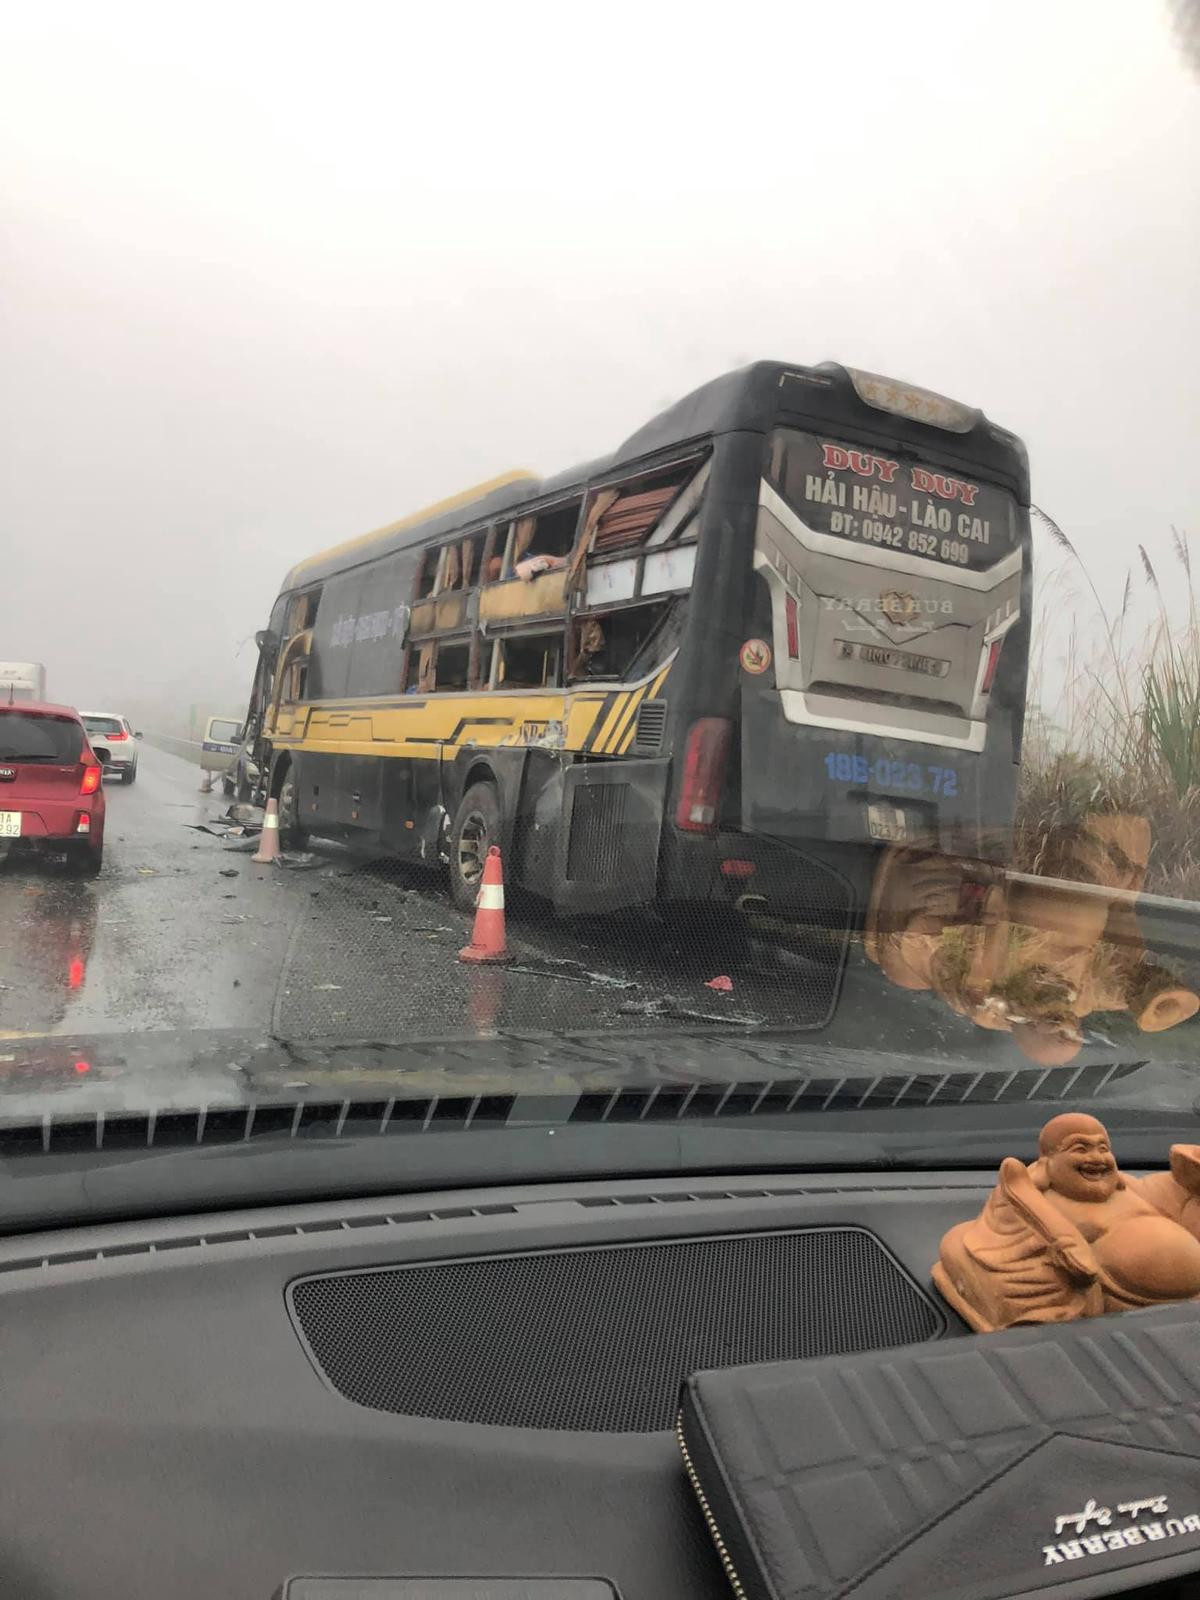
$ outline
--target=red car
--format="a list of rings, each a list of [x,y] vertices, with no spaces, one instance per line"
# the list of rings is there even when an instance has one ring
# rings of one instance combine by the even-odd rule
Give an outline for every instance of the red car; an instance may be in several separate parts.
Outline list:
[[[103,763],[93,751],[78,712],[68,707],[28,702],[11,704],[0,703],[0,846],[66,855],[71,866],[82,875],[94,876],[102,864],[105,803],[102,785]]]

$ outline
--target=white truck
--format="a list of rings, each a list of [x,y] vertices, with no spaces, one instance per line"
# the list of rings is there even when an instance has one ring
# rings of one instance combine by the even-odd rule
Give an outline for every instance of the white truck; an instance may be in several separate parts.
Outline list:
[[[7,703],[20,702],[44,702],[46,698],[46,674],[44,664],[33,662],[0,661],[0,700]]]

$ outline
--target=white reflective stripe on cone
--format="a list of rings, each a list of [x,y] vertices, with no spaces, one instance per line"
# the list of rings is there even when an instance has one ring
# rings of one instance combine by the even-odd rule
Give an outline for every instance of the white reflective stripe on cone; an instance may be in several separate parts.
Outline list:
[[[265,816],[262,824],[264,828],[269,828],[278,829],[279,824],[277,814],[268,812]]]
[[[478,909],[489,910],[504,910],[504,890],[502,885],[482,885],[479,891],[476,904]]]

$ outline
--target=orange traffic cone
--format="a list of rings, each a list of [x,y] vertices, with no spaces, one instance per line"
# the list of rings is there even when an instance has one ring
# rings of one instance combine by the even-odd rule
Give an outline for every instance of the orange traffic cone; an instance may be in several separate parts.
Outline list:
[[[201,781],[199,791],[202,794],[209,794],[212,790],[212,776],[211,772],[204,770],[201,775]]]
[[[476,913],[471,943],[459,952],[460,961],[479,963],[498,963],[510,960],[506,945],[503,880],[500,849],[493,845],[489,850],[485,862],[476,904]]]
[[[259,849],[251,858],[252,862],[258,864],[270,864],[278,858],[280,853],[279,841],[278,800],[272,797],[267,803]]]

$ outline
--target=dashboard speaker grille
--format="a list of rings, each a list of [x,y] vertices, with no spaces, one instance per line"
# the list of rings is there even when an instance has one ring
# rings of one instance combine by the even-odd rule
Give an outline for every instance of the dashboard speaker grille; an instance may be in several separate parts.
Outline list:
[[[681,1380],[698,1369],[854,1352],[930,1339],[945,1325],[938,1311],[872,1235],[858,1228],[835,1228],[588,1247],[372,1269],[300,1279],[289,1288],[294,1318],[317,1364],[337,1391],[363,1406],[412,1415],[492,1425],[594,1431],[655,1431],[673,1425]]]

